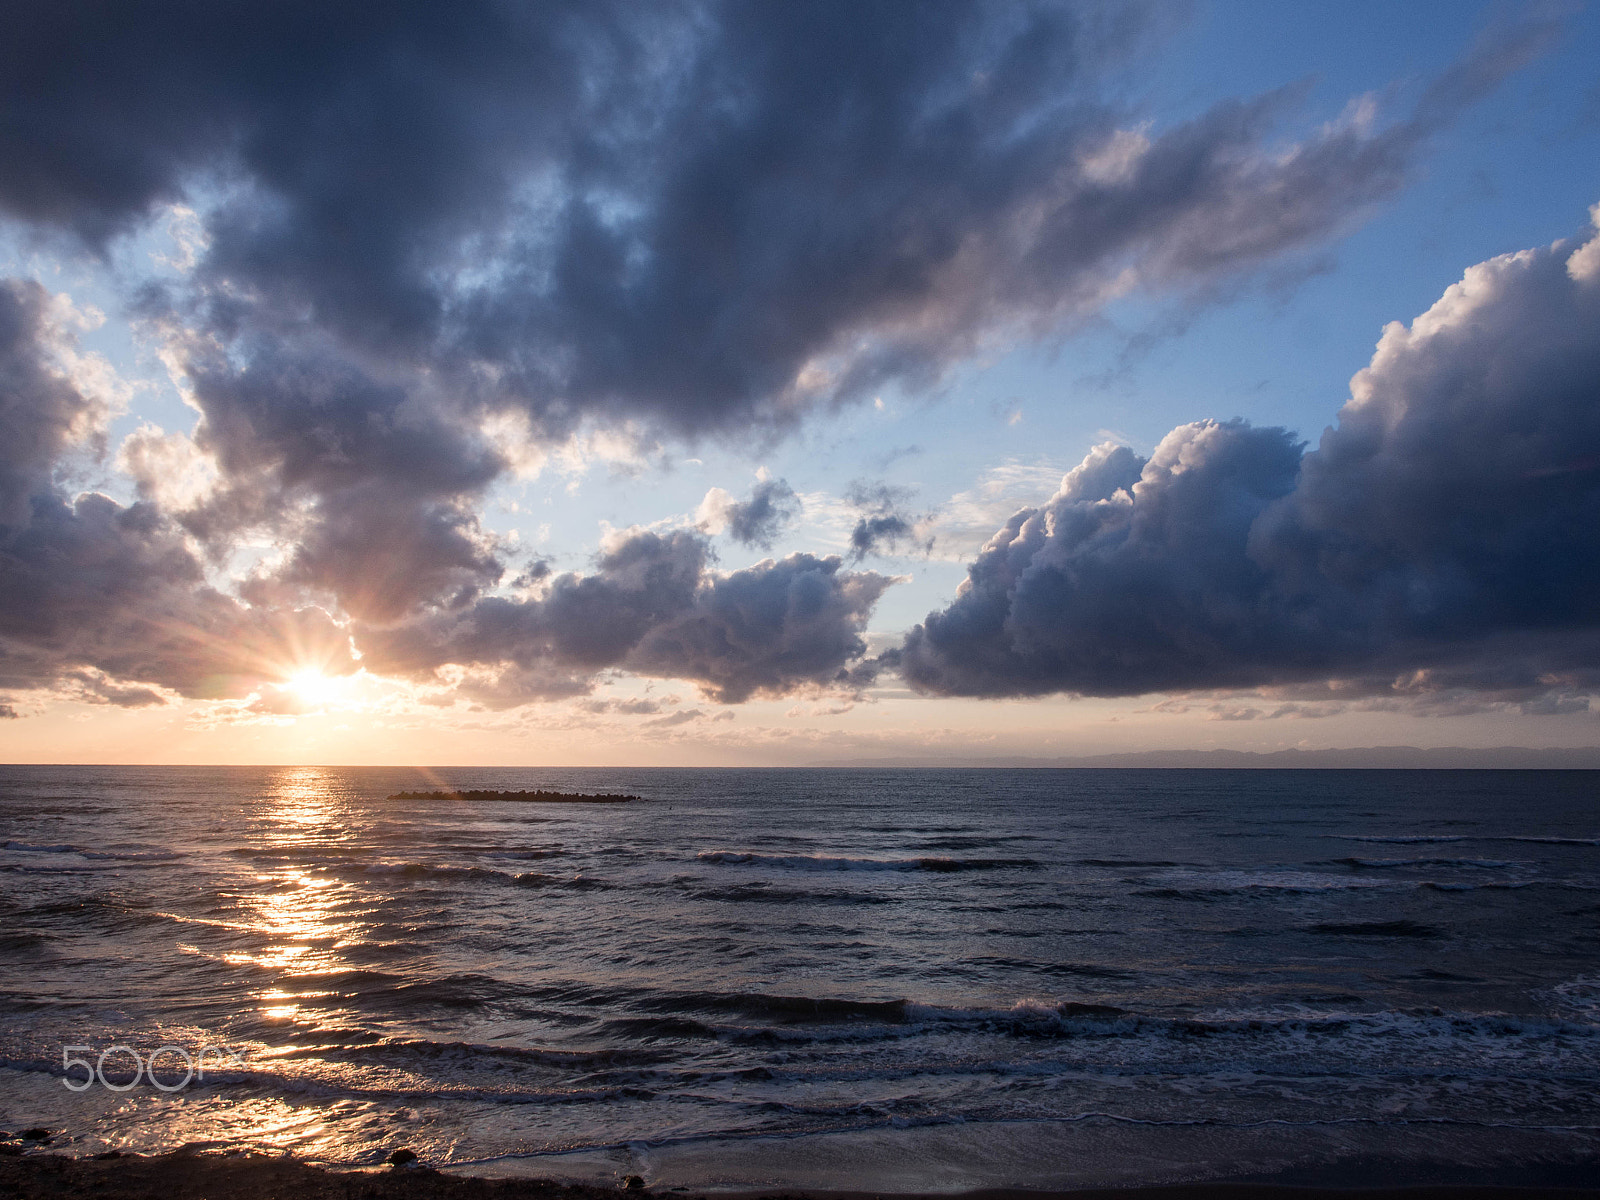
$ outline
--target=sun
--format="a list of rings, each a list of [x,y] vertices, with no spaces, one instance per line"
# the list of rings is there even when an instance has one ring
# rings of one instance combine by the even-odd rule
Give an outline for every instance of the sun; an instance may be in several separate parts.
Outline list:
[[[321,707],[338,701],[346,689],[346,681],[343,677],[329,676],[314,668],[308,668],[292,674],[283,687],[292,693],[304,704],[315,707]]]

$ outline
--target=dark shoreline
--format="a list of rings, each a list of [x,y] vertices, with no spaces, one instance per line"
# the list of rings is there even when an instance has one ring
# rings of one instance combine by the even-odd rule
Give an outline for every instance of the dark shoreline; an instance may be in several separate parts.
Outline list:
[[[334,1170],[310,1165],[288,1157],[179,1152],[161,1155],[87,1159],[47,1153],[0,1157],[0,1196],[26,1200],[92,1195],[100,1200],[283,1200],[287,1197],[333,1200],[614,1200],[624,1189],[559,1183],[530,1178],[490,1179],[447,1173],[424,1167]],[[1176,1185],[1068,1190],[985,1189],[952,1193],[820,1191],[777,1188],[712,1193],[715,1200],[882,1200],[885,1195],[902,1200],[1227,1200],[1600,1200],[1600,1188],[1556,1182],[1531,1186],[1465,1185],[1330,1187],[1264,1182],[1208,1182]],[[633,1193],[682,1200],[705,1200],[705,1194],[686,1189],[646,1190]],[[1591,1181],[1592,1174],[1567,1176]]]

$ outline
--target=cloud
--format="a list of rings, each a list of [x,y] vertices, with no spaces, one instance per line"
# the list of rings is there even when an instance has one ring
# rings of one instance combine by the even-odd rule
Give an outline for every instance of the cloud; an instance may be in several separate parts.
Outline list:
[[[693,607],[649,633],[627,659],[630,669],[643,673],[697,680],[710,697],[724,703],[738,703],[756,694],[780,695],[807,687],[856,687],[850,665],[867,652],[862,634],[876,601],[894,580],[873,572],[843,572],[839,558],[796,554],[712,579],[697,592]]]
[[[387,620],[425,602],[460,600],[497,583],[504,569],[472,506],[507,465],[497,448],[464,420],[372,367],[324,345],[287,344],[284,339],[258,339],[229,354],[195,351],[185,361],[202,414],[193,442],[219,465],[224,479],[198,503],[175,514],[184,527],[220,555],[248,531],[268,531],[290,549],[277,569],[254,581],[254,597],[282,603],[306,597],[331,599],[352,615]]]
[[[685,710],[680,710],[666,716],[655,718],[643,722],[644,726],[664,728],[676,726],[705,719],[707,714],[703,710],[696,708]]]
[[[320,610],[269,610],[246,605],[212,588],[178,532],[146,505],[123,507],[101,495],[89,492],[71,501],[52,495],[34,496],[32,522],[0,550],[0,638],[4,639],[0,688],[42,687],[87,666],[118,680],[158,685],[190,697],[209,698],[244,695],[265,680],[279,680],[306,666],[333,673],[353,669],[346,634]]]
[[[185,525],[210,545],[250,528],[308,542],[281,580],[377,617],[484,586],[497,570],[469,511],[512,456],[487,431],[520,422],[524,441],[555,446],[595,427],[651,438],[786,428],[806,412],[869,396],[891,382],[921,389],[973,354],[1014,339],[1059,336],[1129,291],[1191,295],[1322,241],[1401,186],[1431,133],[1536,51],[1548,27],[1511,28],[1435,82],[1412,114],[1384,123],[1367,107],[1288,143],[1278,133],[1297,101],[1293,91],[1226,103],[1166,127],[1122,106],[1109,73],[1148,48],[1161,6],[1052,3],[804,4],[463,3],[338,9],[296,1],[230,8],[26,3],[12,13],[0,59],[0,208],[39,231],[64,231],[97,249],[179,208],[182,249],[166,273],[141,283],[137,302],[204,415],[195,441],[221,465],[225,487]],[[397,565],[382,585],[358,585],[340,566],[371,537],[381,533]]]
[[[897,553],[902,543],[926,553],[932,553],[933,540],[921,538],[920,528],[927,518],[906,513],[901,507],[912,493],[909,489],[883,484],[869,484],[859,481],[851,485],[846,497],[848,504],[860,513],[850,533],[851,560],[858,563],[868,556]]]
[[[88,669],[65,672],[58,685],[64,684],[74,698],[84,702],[131,708],[163,705],[167,702],[158,692],[150,688],[138,685],[128,686],[118,684],[100,671]]]
[[[696,512],[698,528],[712,534],[726,534],[740,544],[768,549],[780,533],[791,524],[800,511],[800,499],[784,479],[764,479],[759,481],[746,501],[736,501],[722,488],[711,488]]]
[[[1063,466],[1048,462],[1026,463],[1011,460],[984,471],[973,487],[957,493],[937,509],[930,521],[931,534],[941,558],[963,560],[977,554],[995,529],[1031,499],[1059,486],[1065,471]]]
[[[270,373],[240,422],[285,421],[280,437],[256,438],[203,422],[194,447],[142,430],[124,457],[157,478],[163,463],[184,461],[208,446],[225,466],[227,479],[172,519],[150,500],[124,506],[99,493],[66,496],[53,474],[99,410],[60,369],[60,334],[47,320],[52,299],[33,284],[0,285],[0,420],[0,497],[8,520],[0,532],[0,689],[59,686],[78,700],[127,706],[164,703],[160,688],[199,698],[243,697],[302,669],[353,671],[352,636],[364,653],[363,667],[442,681],[464,698],[495,709],[589,693],[600,673],[617,670],[694,680],[712,698],[733,703],[754,695],[857,686],[866,620],[890,578],[842,570],[840,559],[795,555],[724,575],[712,570],[710,543],[692,530],[614,532],[603,542],[594,573],[555,574],[539,559],[516,581],[517,597],[485,594],[502,573],[494,548],[452,498],[491,477],[431,417],[385,401],[346,405],[340,395],[293,389]],[[320,481],[300,508],[286,504],[269,519],[294,533],[277,563],[259,566],[241,587],[244,602],[212,587],[191,542],[228,547],[217,527],[233,531],[266,517],[236,515],[259,500],[242,482],[263,469],[288,482]],[[746,533],[773,527],[794,500],[783,481],[763,481],[728,520]],[[303,592],[331,593],[354,621],[344,628],[319,608],[296,606]],[[295,407],[322,409],[297,430],[284,414]],[[623,701],[614,711],[654,712],[656,703]],[[350,445],[383,472],[357,470]]]
[[[586,700],[579,703],[580,710],[594,714],[619,713],[630,715],[646,715],[660,713],[664,702],[646,698],[630,698],[622,700]]]
[[[1600,442],[1600,232],[1583,245],[1560,243],[1479,263],[1411,325],[1389,324],[1368,367],[1353,377],[1349,402],[1309,454],[1288,430],[1206,420],[1172,430],[1147,460],[1111,443],[1096,448],[1044,506],[1019,510],[981,551],[955,601],[909,633],[899,663],[906,680],[926,692],[996,696],[1064,692],[1103,696],[1293,685],[1348,703],[1362,697],[1449,705],[1513,702],[1530,711],[1581,708],[1600,680]]]
[[[298,668],[349,669],[348,639],[320,609],[270,611],[248,606],[211,587],[180,530],[149,502],[123,506],[98,492],[68,496],[56,477],[62,459],[95,430],[104,410],[63,372],[74,353],[50,318],[53,299],[34,283],[0,280],[0,505],[0,688],[31,689],[63,682],[81,700],[133,706],[162,702],[150,684],[193,697],[243,695],[265,679],[281,678]]]
[[[704,536],[683,529],[665,533],[636,529],[612,534],[603,545],[594,573],[554,575],[539,594],[519,600],[493,596],[392,626],[358,626],[357,635],[369,671],[427,676],[445,666],[472,667],[492,673],[493,683],[469,676],[467,685],[481,702],[503,706],[587,690],[595,673],[611,669],[696,682],[711,699],[734,704],[754,695],[857,686],[851,671],[868,649],[861,634],[878,598],[893,580],[875,573],[844,571],[839,558],[797,554],[726,574],[710,571],[710,550]]]
[[[528,596],[499,596],[506,551],[479,516],[493,483],[561,446],[652,447],[667,438],[764,436],[893,384],[922,389],[968,358],[1014,339],[1060,337],[1127,293],[1192,297],[1320,243],[1400,187],[1434,131],[1534,52],[1547,29],[1514,28],[1438,81],[1410,115],[1352,117],[1285,141],[1296,98],[1289,91],[1221,105],[1166,126],[1124,106],[1108,73],[1146,49],[1161,6],[995,3],[745,5],[705,2],[332,6],[308,3],[113,7],[66,0],[15,5],[0,50],[0,211],[30,234],[107,258],[171,220],[179,248],[145,278],[118,268],[116,286],[200,416],[192,435],[140,431],[123,449],[140,496],[132,505],[64,489],[62,464],[103,430],[110,403],[68,360],[47,296],[20,282],[0,294],[0,636],[0,683],[25,689],[90,669],[121,686],[233,697],[304,662],[349,671],[351,634],[397,672],[461,667],[460,693],[494,707],[588,692],[597,671],[684,672],[715,699],[862,684],[881,664],[863,657],[861,630],[887,579],[805,554],[717,575],[702,536],[631,535],[604,549],[596,572],[525,578]],[[784,525],[793,495],[775,480],[720,511],[732,538],[765,547]],[[908,535],[891,506],[861,514],[856,559]],[[253,564],[234,596],[218,581],[242,556]]]
[[[54,298],[35,282],[0,279],[0,538],[12,539],[30,523],[34,497],[51,492],[58,460],[99,426],[104,414],[61,370],[55,361],[67,336],[54,321]]]

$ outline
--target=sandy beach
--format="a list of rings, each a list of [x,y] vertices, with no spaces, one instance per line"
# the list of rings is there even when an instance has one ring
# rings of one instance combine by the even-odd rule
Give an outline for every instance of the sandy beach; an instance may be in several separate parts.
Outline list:
[[[532,1179],[484,1179],[445,1173],[419,1166],[339,1171],[313,1166],[285,1157],[180,1153],[83,1158],[49,1154],[0,1157],[0,1196],[24,1199],[89,1195],[104,1200],[278,1200],[289,1197],[330,1200],[597,1200],[616,1196],[625,1189],[567,1185]],[[1057,1192],[999,1189],[955,1193],[964,1200],[1343,1200],[1457,1200],[1600,1200],[1600,1188],[1584,1186],[1582,1177],[1553,1175],[1548,1186],[1321,1187],[1249,1182],[1198,1183],[1178,1186]],[[887,1194],[898,1200],[935,1200],[912,1193],[770,1191],[716,1194],[724,1200],[881,1200]],[[699,1200],[695,1193],[679,1188],[664,1193],[629,1188],[636,1194],[668,1195],[683,1200]]]

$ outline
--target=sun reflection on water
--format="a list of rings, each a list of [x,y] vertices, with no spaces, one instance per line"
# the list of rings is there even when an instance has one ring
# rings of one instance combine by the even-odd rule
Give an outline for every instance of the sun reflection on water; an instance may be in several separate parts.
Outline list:
[[[366,927],[357,917],[359,897],[353,884],[327,874],[328,868],[287,865],[254,876],[258,887],[239,897],[248,927],[261,935],[266,945],[251,952],[236,952],[226,957],[234,965],[252,965],[275,973],[275,981],[255,993],[261,1017],[274,1022],[295,1021],[319,1009],[315,1002],[335,995],[313,983],[350,968],[341,948],[361,939]],[[354,841],[350,810],[330,773],[318,768],[289,768],[277,774],[265,799],[268,819],[262,832],[272,849],[331,853],[330,865],[338,864],[340,848]]]
[[[314,767],[285,768],[273,778],[270,791],[266,799],[275,828],[268,828],[268,839],[277,844],[318,844],[345,839],[349,832],[346,825],[347,810],[343,798],[335,794],[338,782],[329,771]]]

